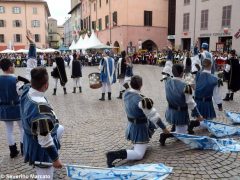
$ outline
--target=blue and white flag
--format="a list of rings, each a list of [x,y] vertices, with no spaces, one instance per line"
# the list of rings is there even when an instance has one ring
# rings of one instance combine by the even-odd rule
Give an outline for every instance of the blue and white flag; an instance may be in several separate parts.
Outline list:
[[[240,123],[240,113],[230,112],[225,112],[226,117],[233,123]]]
[[[240,134],[240,128],[233,126],[222,123],[212,121],[204,120],[203,122],[204,126],[206,126],[209,132],[215,136],[218,137],[222,137],[232,135],[236,135]]]
[[[81,166],[76,166],[68,165],[66,168],[68,177],[75,180],[104,180],[108,179],[121,180],[128,180],[132,179],[137,180],[145,179],[152,180],[161,180],[165,178],[171,173],[173,168],[172,167],[168,167],[163,164],[159,163],[161,164],[142,164],[131,166],[124,166],[113,168],[101,168],[97,167]]]
[[[182,134],[173,133],[173,134],[176,138],[180,140],[186,144],[192,149],[211,150],[213,150],[225,153],[232,152],[240,152],[240,142],[238,142],[232,139],[219,139],[211,138],[207,136],[196,136],[192,135]]]

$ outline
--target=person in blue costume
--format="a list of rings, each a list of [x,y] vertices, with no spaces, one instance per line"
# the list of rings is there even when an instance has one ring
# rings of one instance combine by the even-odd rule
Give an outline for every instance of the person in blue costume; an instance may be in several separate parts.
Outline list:
[[[202,43],[201,47],[202,49],[201,56],[200,60],[201,58],[202,65],[203,63],[203,62],[206,58],[207,56],[209,60],[210,57],[211,63],[211,73],[214,74],[215,72],[215,61],[213,57],[212,53],[211,53],[208,51],[209,47],[208,43]]]
[[[175,131],[176,133],[187,134],[188,125],[190,120],[188,111],[189,109],[196,114],[197,119],[201,121],[202,118],[199,112],[196,104],[192,96],[192,90],[191,85],[186,84],[184,81],[183,76],[184,72],[184,68],[182,64],[174,64],[172,68],[172,73],[174,77],[173,78],[167,77],[165,80],[165,84],[166,98],[168,103],[168,107],[165,114],[165,119],[166,117],[167,122],[173,125],[172,131]],[[160,140],[159,140],[162,146],[164,146],[167,138],[174,137],[171,133],[167,134],[164,133],[160,134]]]
[[[10,157],[12,158],[16,157],[19,153],[14,137],[13,128],[14,130],[14,122],[17,122],[20,132],[20,142],[21,152],[22,154],[23,131],[21,118],[20,111],[20,103],[19,96],[21,93],[20,87],[21,85],[20,80],[26,83],[30,82],[28,80],[22,77],[18,76],[18,77],[14,74],[15,70],[14,65],[9,59],[2,59],[0,62],[0,66],[3,71],[3,75],[0,75],[0,121],[4,122],[6,127],[6,131],[7,135],[6,134],[8,144],[9,146],[10,153]]]
[[[204,119],[211,120],[217,117],[216,116],[216,115],[213,104],[213,100],[214,100],[218,107],[219,111],[222,111],[222,106],[221,89],[222,83],[221,79],[218,78],[212,74],[211,75],[212,63],[211,56],[207,55],[203,61],[203,63],[202,61],[203,71],[201,71],[197,72],[195,79],[195,95],[194,95],[196,103],[197,103],[197,107],[200,113],[203,117]],[[189,127],[188,132],[189,130],[189,134],[194,134],[193,128],[202,125],[200,126],[205,127],[203,123],[199,121],[191,121]],[[195,112],[191,115],[196,116]]]
[[[58,119],[49,103],[44,95],[48,88],[49,84],[49,79],[48,74],[46,69],[42,67],[38,67],[31,70],[31,86],[25,86],[23,92],[20,103],[21,107],[22,120],[24,131],[23,143],[24,157],[24,163],[29,162],[30,165],[34,165],[34,161],[53,163],[51,167],[44,165],[35,165],[36,172],[39,177],[43,176],[47,176],[49,180],[53,178],[54,168],[61,168],[62,164],[60,160],[58,151],[60,148],[60,139],[63,133],[63,126],[60,125]]]
[[[126,132],[126,139],[132,142],[133,146],[133,150],[128,150],[124,149],[117,151],[111,151],[106,153],[108,167],[114,167],[113,162],[117,159],[137,160],[141,160],[144,156],[147,149],[148,142],[149,142],[152,135],[156,127],[160,127],[164,132],[165,134],[169,133],[165,126],[162,122],[160,116],[157,112],[155,108],[153,107],[153,103],[152,99],[142,96],[140,91],[142,87],[142,78],[136,75],[131,78],[130,84],[131,88],[127,90],[124,94],[123,98],[125,106],[125,110],[127,115],[128,121]]]
[[[98,100],[103,101],[105,101],[105,93],[108,93],[108,100],[111,100],[111,85],[116,82],[115,67],[115,62],[113,58],[109,56],[111,52],[108,50],[104,50],[103,57],[103,59],[101,61],[99,66],[100,70],[100,80],[102,83],[102,97]]]
[[[37,58],[36,45],[33,39],[33,34],[28,30],[27,29],[27,33],[26,37],[28,40],[30,44],[29,47],[28,57],[27,62],[26,73],[26,77],[28,80],[32,80],[31,79],[30,73],[33,68],[37,67]]]

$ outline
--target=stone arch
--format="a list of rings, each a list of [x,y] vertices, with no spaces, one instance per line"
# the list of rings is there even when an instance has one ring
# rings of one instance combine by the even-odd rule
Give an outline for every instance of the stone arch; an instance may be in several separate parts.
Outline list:
[[[114,50],[117,54],[120,53],[120,45],[118,41],[115,41],[114,44]]]
[[[158,50],[158,48],[155,42],[151,40],[147,40],[143,42],[142,45],[142,49],[145,50],[151,51]]]

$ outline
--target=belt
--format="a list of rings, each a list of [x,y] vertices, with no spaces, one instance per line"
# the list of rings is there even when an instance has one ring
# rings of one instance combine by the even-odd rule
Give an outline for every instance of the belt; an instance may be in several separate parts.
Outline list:
[[[187,111],[188,110],[188,106],[181,106],[183,107],[179,106],[175,106],[170,104],[168,105],[170,109],[173,109],[179,111]]]
[[[128,116],[128,121],[135,124],[142,124],[147,123],[147,118],[146,117],[140,118],[129,118]]]
[[[195,97],[194,99],[199,101],[206,102],[211,102],[212,101],[212,97],[205,97],[201,98]]]

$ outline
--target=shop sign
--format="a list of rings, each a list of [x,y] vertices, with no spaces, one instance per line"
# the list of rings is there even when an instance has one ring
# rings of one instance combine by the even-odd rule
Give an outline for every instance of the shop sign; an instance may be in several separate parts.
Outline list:
[[[232,34],[229,32],[227,33],[208,33],[200,34],[200,37],[204,37],[217,36],[229,36]]]

